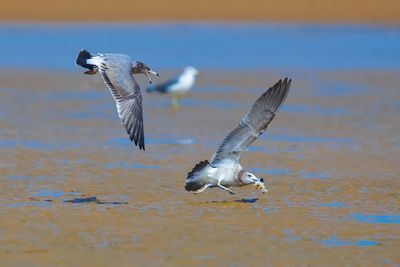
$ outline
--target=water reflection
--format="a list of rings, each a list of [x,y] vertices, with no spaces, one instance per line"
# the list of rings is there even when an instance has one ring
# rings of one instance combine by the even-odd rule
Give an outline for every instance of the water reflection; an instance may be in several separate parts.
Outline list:
[[[358,222],[364,223],[377,224],[400,224],[400,215],[395,214],[391,215],[384,214],[380,215],[376,214],[353,213],[350,216],[350,218]]]
[[[303,178],[308,179],[328,179],[332,177],[332,175],[326,172],[315,172],[301,171],[300,174]]]
[[[339,239],[335,236],[333,236],[328,239],[320,241],[325,246],[329,247],[342,246],[351,246],[366,247],[375,246],[379,244],[378,242],[371,240],[361,240],[357,241],[343,240]]]

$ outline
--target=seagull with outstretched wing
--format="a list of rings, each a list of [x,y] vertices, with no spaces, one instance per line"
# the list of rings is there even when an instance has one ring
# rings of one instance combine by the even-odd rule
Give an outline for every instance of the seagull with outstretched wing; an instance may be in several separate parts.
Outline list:
[[[76,60],[77,64],[87,69],[86,74],[95,74],[99,71],[104,81],[108,87],[115,101],[119,117],[130,138],[141,150],[145,150],[145,145],[143,123],[143,118],[142,97],[140,87],[133,77],[133,74],[145,74],[151,84],[150,74],[159,75],[143,63],[138,61],[132,61],[129,56],[121,54],[93,54],[85,50],[81,50]]]
[[[238,126],[227,135],[212,157],[210,162],[206,160],[200,162],[189,172],[186,180],[185,189],[196,193],[200,193],[211,187],[218,187],[227,191],[232,194],[235,193],[228,187],[239,187],[247,185],[254,184],[257,188],[261,188],[263,193],[267,192],[265,187],[263,178],[258,178],[253,174],[244,170],[240,163],[240,160],[244,151],[252,143],[264,132],[279,110],[286,98],[291,85],[291,79],[285,78],[284,81],[280,80],[259,97],[247,114],[243,117]]]

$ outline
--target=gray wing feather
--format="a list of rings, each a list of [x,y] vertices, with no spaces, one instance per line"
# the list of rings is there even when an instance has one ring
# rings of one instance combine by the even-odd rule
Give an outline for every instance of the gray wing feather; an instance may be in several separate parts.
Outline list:
[[[247,114],[243,117],[238,126],[227,135],[211,159],[211,165],[213,166],[222,160],[229,159],[239,162],[245,149],[263,133],[278,111],[280,107],[286,98],[291,84],[291,80],[286,78],[284,80],[280,80],[259,97]]]
[[[142,101],[142,97],[139,85],[137,83],[131,75],[132,62],[127,58],[119,57],[114,58],[112,57],[105,57],[104,61],[100,67],[100,72],[103,79],[109,88],[112,95],[115,99],[119,117],[129,136],[131,141],[138,145],[140,149],[145,150],[144,139],[143,118]]]

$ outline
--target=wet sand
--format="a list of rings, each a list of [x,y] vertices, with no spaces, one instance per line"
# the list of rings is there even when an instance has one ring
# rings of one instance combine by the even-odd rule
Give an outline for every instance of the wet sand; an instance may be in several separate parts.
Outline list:
[[[203,70],[201,79],[193,92],[183,99],[181,112],[172,111],[168,97],[144,95],[146,152],[140,152],[129,141],[117,118],[114,103],[100,78],[76,73],[4,70],[0,71],[0,231],[0,266],[7,266],[243,266],[398,266],[400,262],[398,251],[400,245],[399,176],[400,141],[399,136],[400,86],[397,71],[293,71],[293,87],[284,106],[264,135],[252,145],[241,162],[260,177],[265,177],[269,192],[265,196],[251,186],[235,189],[236,195],[232,196],[221,190],[213,189],[196,196],[183,190],[187,172],[199,161],[210,157],[225,134],[232,129],[265,87],[281,77],[279,71],[248,73],[218,71],[210,73]],[[175,70],[158,70],[167,77]]]
[[[291,0],[277,1],[253,0],[254,1],[234,0],[213,1],[207,0],[200,1],[168,0],[138,1],[127,0],[111,1],[97,1],[95,5],[90,1],[79,1],[75,0],[63,1],[37,0],[33,4],[21,3],[17,1],[4,1],[0,10],[0,21],[27,21],[84,22],[91,21],[114,22],[187,21],[221,21],[296,22],[313,22],[326,23],[332,22],[393,23],[398,24],[400,20],[400,15],[398,11],[400,7],[399,1],[389,0],[378,1],[370,0],[362,0],[313,1],[309,0],[295,1]]]

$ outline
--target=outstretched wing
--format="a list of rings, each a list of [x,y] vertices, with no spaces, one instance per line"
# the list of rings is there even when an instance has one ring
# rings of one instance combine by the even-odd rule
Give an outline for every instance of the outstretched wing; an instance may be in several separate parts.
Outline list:
[[[145,150],[143,122],[142,97],[140,88],[138,84],[131,75],[132,67],[132,63],[129,58],[122,55],[117,55],[108,54],[102,55],[102,59],[99,63],[99,69],[103,79],[109,88],[112,95],[115,99],[119,117],[129,136],[131,141],[138,145],[140,149]]]
[[[245,149],[263,133],[278,111],[287,96],[291,83],[291,79],[285,78],[283,81],[279,80],[275,85],[270,88],[258,98],[248,113],[243,117],[238,126],[227,135],[212,157],[211,164],[213,166],[222,160],[229,159],[239,162]]]

